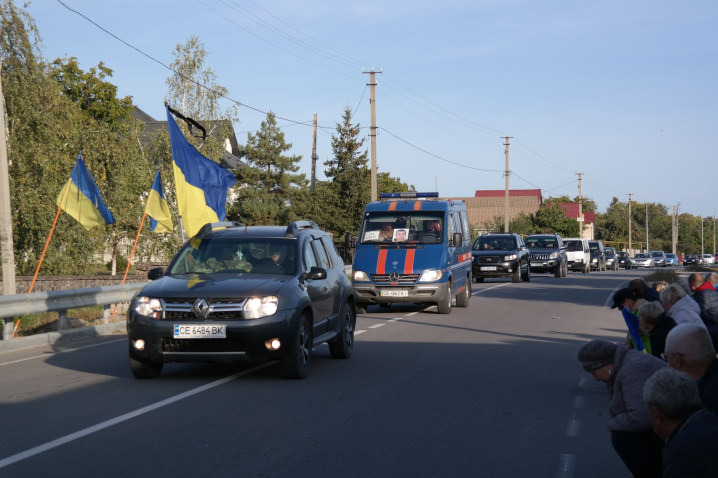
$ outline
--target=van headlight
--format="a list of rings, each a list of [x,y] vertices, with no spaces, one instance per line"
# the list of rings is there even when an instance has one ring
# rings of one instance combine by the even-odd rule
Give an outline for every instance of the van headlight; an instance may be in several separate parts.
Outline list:
[[[160,319],[162,314],[162,305],[159,299],[142,296],[136,298],[136,300],[134,309],[137,314],[153,319]]]
[[[270,296],[268,297],[254,297],[247,300],[243,308],[244,316],[245,319],[255,319],[273,315],[278,310],[278,297],[274,296]]]
[[[558,258],[559,255],[558,252],[554,252],[550,254],[549,259],[554,259]]]
[[[425,270],[420,277],[419,282],[432,282],[440,280],[442,276],[442,270]]]
[[[353,280],[356,282],[369,282],[369,279],[368,274],[362,271],[353,271]]]

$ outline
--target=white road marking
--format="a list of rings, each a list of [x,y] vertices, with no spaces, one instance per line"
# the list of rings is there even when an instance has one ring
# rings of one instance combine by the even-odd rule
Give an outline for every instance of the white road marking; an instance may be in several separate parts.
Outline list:
[[[588,381],[588,378],[586,377],[581,377],[579,381],[579,387],[582,387],[586,385]]]
[[[356,330],[354,333],[355,336],[366,332],[366,330]]]
[[[22,460],[68,443],[117,424],[163,407],[213,388],[259,370],[275,364],[277,362],[268,362],[255,367],[229,376],[202,386],[174,396],[120,416],[79,431],[25,451],[0,460],[0,469]]]
[[[386,322],[395,322],[398,320],[396,319],[391,319]]]
[[[102,343],[85,346],[72,349],[62,350],[55,352],[51,353],[47,353],[43,355],[34,356],[26,358],[8,362],[0,363],[0,366],[2,366],[16,363],[29,360],[46,357],[61,353],[65,353],[83,349],[93,347],[99,346],[107,344],[128,340],[125,338],[122,339],[104,342]]]
[[[561,454],[560,459],[559,466],[557,474],[557,478],[572,478],[575,462],[575,456],[570,454]]]
[[[403,315],[406,317],[413,316],[418,314],[418,312],[413,312]]]
[[[371,329],[380,327],[386,325],[385,323],[379,323],[381,324],[377,324],[367,327]]]
[[[580,425],[580,421],[576,420],[570,420],[568,423],[566,431],[566,435],[569,436],[578,436],[579,434]]]
[[[585,403],[585,396],[576,396],[574,399],[574,405],[573,403],[574,408],[583,408],[583,407]]]
[[[491,287],[483,289],[480,290],[472,293],[472,295],[474,295],[490,290],[500,287],[501,287],[513,284],[513,282],[507,282],[509,283],[504,283]]]

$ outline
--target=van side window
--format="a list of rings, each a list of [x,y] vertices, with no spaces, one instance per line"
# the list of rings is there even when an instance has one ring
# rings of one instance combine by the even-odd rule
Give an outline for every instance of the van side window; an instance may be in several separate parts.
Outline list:
[[[311,241],[308,241],[304,250],[304,255],[303,259],[304,261],[305,271],[309,272],[312,267],[318,267],[317,260],[312,246]]]
[[[325,248],[320,239],[316,239],[311,242],[314,246],[315,252],[318,258],[319,266],[327,270],[331,268],[331,264],[329,260]]]
[[[451,238],[453,236],[454,230],[455,232],[454,225],[453,214],[449,212],[448,216],[447,225],[447,229],[449,236],[447,237]]]
[[[463,233],[465,238],[469,239],[471,237],[470,230],[470,226],[468,220],[467,213],[465,210],[461,210],[463,211],[460,211],[460,215],[463,228]]]

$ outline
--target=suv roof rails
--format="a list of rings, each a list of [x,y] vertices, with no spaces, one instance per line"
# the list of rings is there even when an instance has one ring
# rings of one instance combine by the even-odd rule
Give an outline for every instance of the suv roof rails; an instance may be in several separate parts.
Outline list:
[[[305,229],[313,229],[320,230],[319,226],[312,221],[302,220],[298,221],[291,222],[288,226],[286,231],[285,236],[289,238],[296,237],[299,231]]]
[[[225,221],[223,222],[207,223],[198,232],[195,237],[204,237],[212,233],[215,229],[224,228],[244,227],[244,224],[234,221]]]

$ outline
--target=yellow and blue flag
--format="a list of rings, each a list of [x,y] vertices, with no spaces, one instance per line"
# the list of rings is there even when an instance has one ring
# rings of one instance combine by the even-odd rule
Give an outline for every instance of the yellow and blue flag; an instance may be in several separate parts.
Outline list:
[[[166,106],[176,188],[178,209],[184,228],[190,237],[196,235],[202,227],[206,224],[225,220],[227,191],[236,181],[232,173],[218,164],[199,153],[196,148],[187,141],[171,114],[168,106]]]
[[[96,226],[115,224],[115,218],[105,205],[95,182],[84,162],[80,151],[75,164],[70,179],[63,188],[57,198],[56,204],[88,230]]]
[[[148,216],[150,216],[150,231],[158,233],[169,233],[173,232],[173,226],[168,205],[164,194],[159,170],[158,169],[147,201],[146,211]]]

